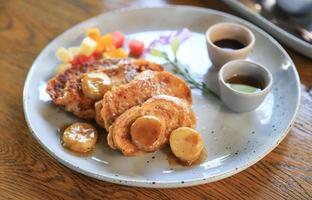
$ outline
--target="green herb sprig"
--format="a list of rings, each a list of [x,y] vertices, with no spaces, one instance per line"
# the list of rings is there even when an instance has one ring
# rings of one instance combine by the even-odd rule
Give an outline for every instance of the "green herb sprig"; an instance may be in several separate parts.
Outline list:
[[[186,67],[181,67],[178,60],[176,55],[178,50],[180,46],[179,38],[175,37],[173,37],[170,43],[171,48],[173,55],[173,60],[171,60],[166,52],[157,50],[158,49],[151,49],[150,54],[157,57],[161,58],[165,60],[167,64],[171,65],[173,68],[172,72],[175,74],[179,75],[188,83],[191,88],[196,88],[200,90],[205,93],[210,94],[216,95],[213,91],[209,89],[206,83],[198,81],[192,77],[189,71]]]

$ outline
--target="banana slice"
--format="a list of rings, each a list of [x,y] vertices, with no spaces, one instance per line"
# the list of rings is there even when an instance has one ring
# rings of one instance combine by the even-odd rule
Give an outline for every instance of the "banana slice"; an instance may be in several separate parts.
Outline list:
[[[91,151],[94,147],[97,141],[98,137],[98,133],[96,129],[91,125],[87,123],[75,123],[71,125],[63,132],[63,133],[61,137],[62,143],[62,145],[70,150],[75,151],[73,152],[83,153]]]
[[[165,127],[163,122],[158,118],[154,116],[143,116],[138,118],[137,118],[131,126],[130,132],[132,141],[140,150],[147,151],[154,151],[159,148],[159,145],[163,143],[163,141],[165,138]]]
[[[103,96],[107,90],[108,91],[111,87],[111,81],[109,77],[104,73],[96,72],[92,72],[87,74],[82,78],[81,84],[82,82],[82,90],[85,95],[94,100],[99,100],[103,98]]]
[[[200,134],[195,130],[191,128],[187,127],[182,127],[175,130],[171,133],[169,141],[171,149],[174,155],[182,161],[188,165],[190,165],[199,158],[204,146],[203,140]]]

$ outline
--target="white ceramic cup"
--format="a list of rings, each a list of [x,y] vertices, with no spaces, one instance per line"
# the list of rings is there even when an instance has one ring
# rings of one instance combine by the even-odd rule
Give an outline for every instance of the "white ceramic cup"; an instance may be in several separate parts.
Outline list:
[[[253,110],[257,108],[263,101],[266,96],[272,88],[273,80],[272,74],[264,67],[254,62],[243,60],[235,60],[227,63],[221,68],[218,75],[219,89],[219,95],[222,101],[227,107],[236,112],[248,112]],[[232,89],[226,81],[235,75],[246,75],[250,76],[255,77],[263,84],[264,88],[260,91],[252,93],[243,92]]]
[[[255,37],[253,33],[246,27],[236,23],[230,23],[224,22],[226,23],[218,23],[210,27],[206,32],[206,40],[208,51],[208,55],[213,65],[218,69],[226,63],[232,60],[246,58],[253,48],[255,43]],[[217,40],[218,41],[224,39],[230,39],[238,41],[244,45],[244,48],[231,50],[219,47],[214,44]]]

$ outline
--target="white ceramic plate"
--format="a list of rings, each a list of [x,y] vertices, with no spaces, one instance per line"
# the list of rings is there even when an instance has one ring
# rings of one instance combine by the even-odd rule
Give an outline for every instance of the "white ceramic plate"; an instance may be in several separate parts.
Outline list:
[[[295,66],[283,48],[271,37],[260,29],[241,19],[218,11],[193,7],[175,6],[169,7],[128,9],[120,10],[103,14],[77,25],[63,33],[49,44],[38,56],[30,70],[24,88],[24,110],[26,119],[31,131],[40,144],[57,160],[72,169],[91,177],[115,183],[134,186],[153,187],[180,187],[207,183],[228,177],[245,169],[258,161],[275,148],[287,134],[298,108],[300,95],[299,80]],[[166,153],[168,149],[140,157],[124,157],[119,152],[111,150],[107,147],[104,132],[93,154],[86,157],[79,157],[67,151],[61,146],[59,136],[59,129],[65,124],[80,120],[54,106],[45,91],[46,83],[54,74],[55,67],[58,62],[54,55],[59,46],[77,46],[84,36],[86,28],[98,27],[104,32],[120,30],[128,34],[128,38],[138,38],[147,43],[162,34],[185,27],[189,28],[193,32],[193,36],[181,46],[178,56],[181,61],[189,65],[191,73],[199,79],[206,79],[208,68],[212,67],[208,57],[203,33],[210,25],[225,21],[238,22],[250,28],[255,35],[256,39],[255,49],[248,59],[258,62],[267,67],[273,75],[274,80],[273,89],[259,108],[253,112],[241,114],[230,112],[216,97],[204,95],[199,91],[193,90],[194,109],[198,118],[197,130],[202,133],[208,153],[207,159],[200,165],[189,167],[173,167],[168,164]]]

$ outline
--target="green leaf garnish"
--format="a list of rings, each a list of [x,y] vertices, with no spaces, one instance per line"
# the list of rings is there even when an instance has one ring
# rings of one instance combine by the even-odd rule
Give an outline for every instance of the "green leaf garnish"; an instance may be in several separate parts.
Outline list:
[[[188,69],[184,67],[180,67],[180,65],[177,59],[176,55],[180,45],[180,39],[177,37],[173,37],[170,42],[171,49],[173,54],[173,60],[171,60],[166,52],[160,51],[156,49],[151,49],[149,53],[154,56],[162,58],[169,64],[173,67],[172,72],[175,74],[179,75],[184,78],[184,80],[188,83],[191,88],[196,88],[206,93],[212,94],[217,97],[218,97],[214,92],[209,89],[206,83],[195,80],[190,74]]]
[[[152,49],[150,52],[151,55],[162,58],[166,58],[166,57],[165,53],[160,51],[156,49]]]
[[[176,54],[178,49],[180,45],[180,41],[178,37],[173,37],[171,40],[170,45],[173,53],[176,58]]]

